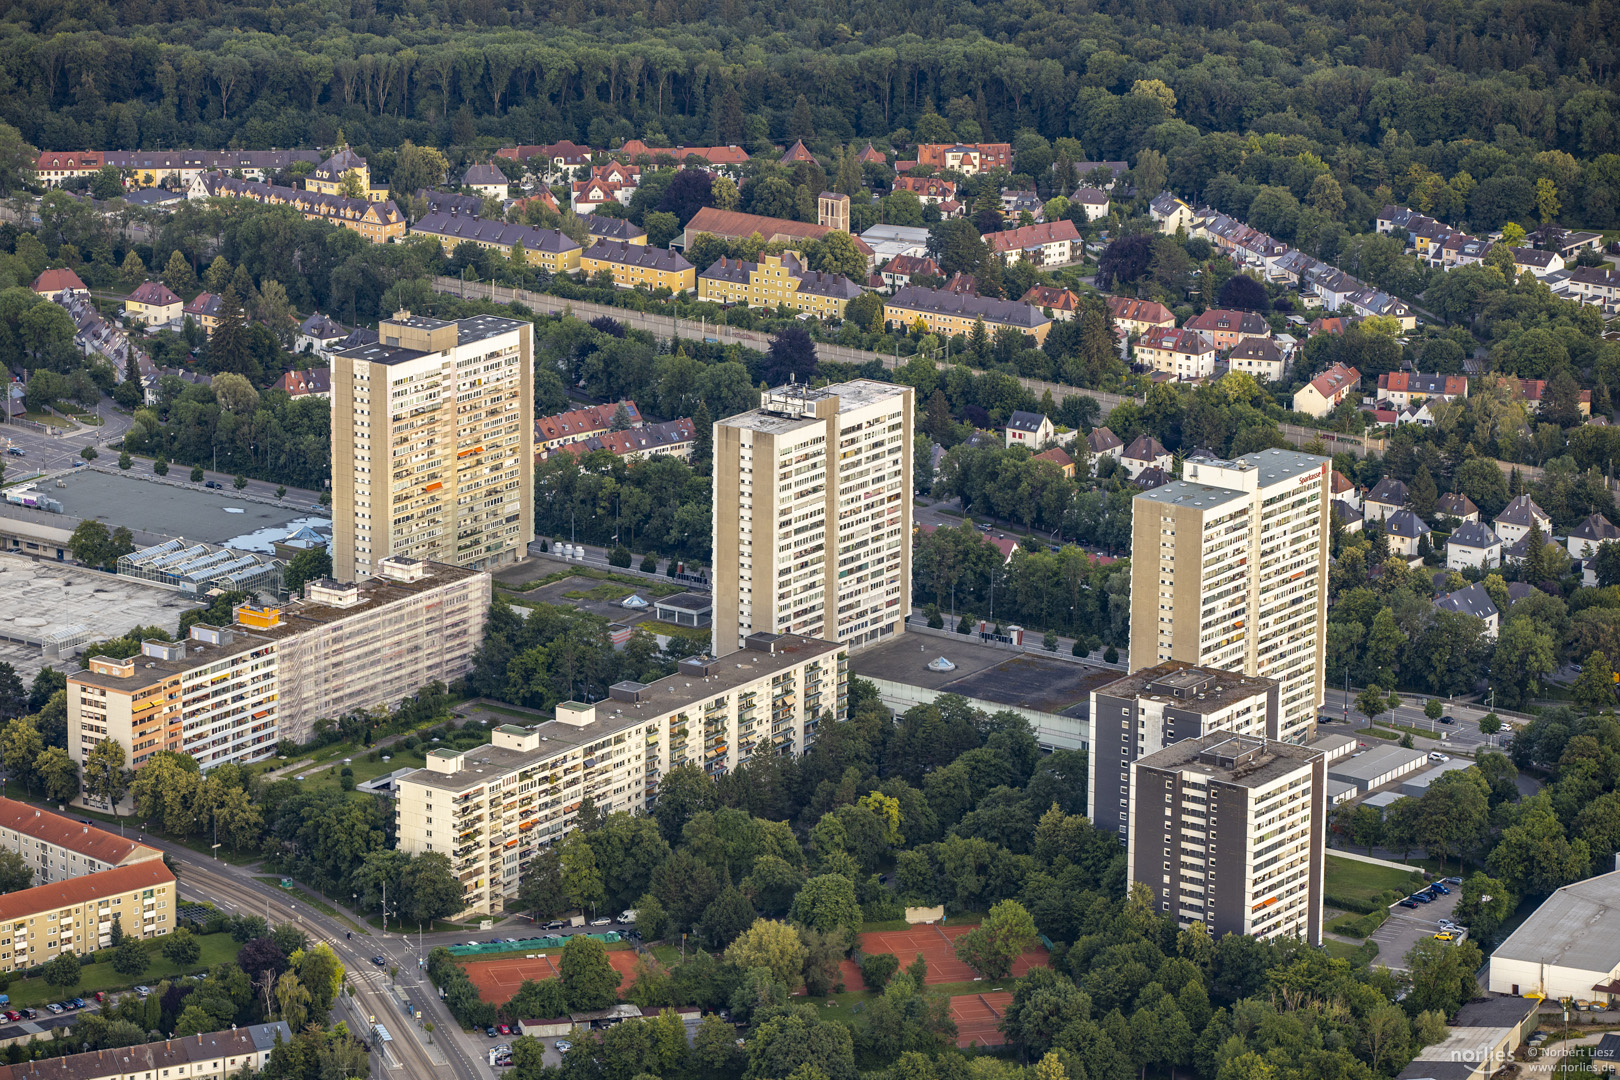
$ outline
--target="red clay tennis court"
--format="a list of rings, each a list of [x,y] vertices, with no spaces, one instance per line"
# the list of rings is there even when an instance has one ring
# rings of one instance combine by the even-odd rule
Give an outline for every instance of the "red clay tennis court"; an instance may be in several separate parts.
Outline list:
[[[944,926],[920,924],[903,931],[873,931],[860,934],[862,951],[868,954],[891,953],[897,957],[902,969],[912,963],[919,954],[925,958],[928,970],[925,982],[931,984],[972,982],[978,975],[967,964],[956,958],[954,949],[956,939],[974,929],[972,925]],[[1049,956],[1045,948],[1038,945],[1026,951],[1015,960],[1010,974],[1015,977],[1027,974],[1032,968],[1049,966]],[[851,961],[844,961],[843,972],[846,989],[853,991],[866,988],[856,965]]]
[[[1004,1045],[1006,1036],[996,1028],[1013,998],[1012,992],[1000,991],[980,994],[957,995],[951,998],[951,1015],[958,1028],[957,1046],[962,1049],[972,1046],[987,1047]]]
[[[523,956],[469,962],[463,965],[469,978],[477,988],[481,999],[497,1005],[504,1005],[516,994],[525,980],[543,980],[558,977],[555,952],[531,958]],[[621,990],[634,978],[636,954],[633,950],[609,950],[607,956],[614,969],[624,975]]]

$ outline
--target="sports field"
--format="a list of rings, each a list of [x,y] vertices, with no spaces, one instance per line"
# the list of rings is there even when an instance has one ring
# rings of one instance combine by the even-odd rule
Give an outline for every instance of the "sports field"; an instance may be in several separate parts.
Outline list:
[[[941,927],[936,924],[920,924],[903,931],[871,931],[860,934],[861,949],[865,954],[891,953],[897,957],[902,969],[912,963],[919,954],[925,958],[928,969],[925,983],[932,984],[972,982],[978,974],[955,956],[955,940],[976,927],[966,925]],[[1015,977],[1024,975],[1032,968],[1050,966],[1046,948],[1036,945],[1015,960],[1010,974]],[[867,989],[854,961],[844,961],[843,970],[846,989],[853,991]]]
[[[469,978],[478,989],[482,1000],[502,1006],[515,995],[525,980],[543,980],[558,977],[556,964],[557,954],[539,954],[533,957],[511,957],[465,963],[464,967]],[[637,954],[632,950],[609,950],[606,955],[614,968],[625,976],[621,989],[633,979]]]
[[[1013,998],[1012,992],[999,991],[953,996],[951,1000],[951,1016],[958,1028],[957,1046],[962,1049],[971,1046],[987,1047],[1003,1045],[1006,1041],[1003,1033],[998,1030],[997,1025]]]

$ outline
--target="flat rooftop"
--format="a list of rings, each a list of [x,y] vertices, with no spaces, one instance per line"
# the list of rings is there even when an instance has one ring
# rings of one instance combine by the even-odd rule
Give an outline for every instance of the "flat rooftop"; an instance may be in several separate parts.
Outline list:
[[[1190,506],[1196,509],[1211,509],[1229,503],[1248,500],[1248,493],[1240,490],[1212,486],[1185,480],[1176,480],[1135,496],[1136,500],[1149,500],[1157,503]]]
[[[137,626],[159,625],[173,632],[181,613],[199,605],[175,590],[63,563],[37,561],[0,552],[0,639],[0,660],[11,662],[26,683],[47,664],[39,643],[49,634],[79,626],[93,630],[96,640],[121,636]]]
[[[1558,967],[1609,972],[1620,964],[1620,870],[1579,881],[1556,890],[1495,950],[1494,956]]]
[[[850,675],[904,684],[1042,712],[1088,718],[1090,691],[1119,678],[1119,671],[1030,652],[1016,653],[984,643],[970,635],[902,634],[850,655]],[[932,670],[928,665],[941,657],[954,666],[951,670]]]
[[[1319,751],[1296,744],[1225,733],[1213,734],[1182,740],[1138,760],[1138,766],[1159,770],[1197,773],[1217,782],[1245,788],[1259,787],[1292,773],[1321,755]]]
[[[1163,701],[1185,711],[1211,714],[1279,685],[1275,680],[1257,676],[1251,677],[1223,670],[1171,661],[1148,668],[1144,668],[1097,688],[1097,692],[1119,697],[1137,697]]]
[[[1198,463],[1201,469],[1211,467],[1216,469],[1235,468],[1247,468],[1258,469],[1263,480],[1271,481],[1284,480],[1318,470],[1327,459],[1290,449],[1269,449],[1246,454],[1231,460],[1205,460]]]
[[[269,540],[264,539],[261,547],[252,546],[254,537],[282,537],[302,523],[328,523],[327,510],[296,505],[281,506],[237,497],[232,491],[199,490],[91,469],[80,469],[62,475],[60,489],[52,482],[44,491],[62,504],[64,516],[106,522],[110,529],[122,525],[136,532],[163,538],[179,537],[246,550],[270,551]]]
[[[1377,746],[1358,756],[1338,761],[1330,765],[1331,775],[1335,778],[1365,783],[1394,769],[1403,767],[1413,761],[1426,758],[1426,752],[1394,745]]]
[[[775,639],[773,652],[748,647],[707,662],[708,675],[680,672],[648,684],[636,684],[640,700],[632,702],[610,697],[593,703],[594,719],[584,726],[552,720],[522,729],[540,734],[541,746],[532,750],[521,750],[487,744],[465,751],[465,768],[453,774],[421,769],[404,779],[410,783],[446,790],[461,790],[474,781],[468,774],[501,775],[553,757],[566,751],[636,727],[658,717],[699,704],[818,657],[835,655],[846,647],[836,643],[794,635],[780,635]],[[458,751],[437,748],[429,754],[444,757],[458,756]]]
[[[281,618],[276,626],[262,629],[233,624],[222,629],[230,632],[230,639],[221,645],[195,639],[184,640],[185,657],[173,660],[139,654],[135,659],[135,675],[130,678],[84,669],[69,676],[76,683],[126,690],[201,666],[327,624],[374,611],[379,607],[452,582],[480,575],[479,571],[438,563],[428,563],[426,571],[418,581],[409,582],[377,577],[358,584],[360,601],[347,607],[295,599],[277,606]]]

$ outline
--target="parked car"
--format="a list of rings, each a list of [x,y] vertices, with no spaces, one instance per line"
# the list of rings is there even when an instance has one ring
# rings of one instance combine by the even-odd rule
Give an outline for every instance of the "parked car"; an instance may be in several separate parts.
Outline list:
[[[1448,877],[1443,879],[1442,879],[1445,883],[1453,885],[1462,885],[1464,880],[1459,877]]]
[[[1428,759],[1430,762],[1441,763],[1449,762],[1451,758],[1447,755],[1436,751],[1430,753]]]
[[[571,1049],[572,1043],[564,1039],[559,1039],[553,1044],[555,1049],[560,1053],[564,1053]]]
[[[77,997],[72,1000],[72,1006],[75,1008],[83,1008],[87,1002],[82,998]]]
[[[59,1014],[63,1012],[62,1008],[59,1004],[51,1003],[45,1007],[53,1014]]]
[[[486,1029],[486,1037],[493,1038],[497,1037],[497,1031],[495,1027],[491,1026]]]
[[[21,1013],[16,1011],[6,1011],[4,1014],[6,1020],[13,1022],[19,1022],[22,1018]]]
[[[512,1033],[509,1025],[498,1025],[498,1031],[501,1036],[508,1036]]]
[[[1445,942],[1450,942],[1456,939],[1456,935],[1449,931],[1441,931],[1433,935],[1433,939]]]
[[[1407,898],[1398,902],[1398,906],[1411,909],[1415,909],[1419,906],[1417,902],[1409,898]]]
[[[1434,898],[1425,892],[1414,893],[1411,898],[1423,904],[1432,903]]]
[[[141,997],[147,997],[152,991],[152,987],[144,985],[139,985],[134,988],[135,992]]]
[[[33,1020],[38,1016],[37,1011],[31,1008],[26,1008],[21,1010],[24,1018],[28,1020]]]
[[[544,924],[544,929],[549,931],[556,930],[560,930],[565,928],[566,924],[559,920],[554,920]]]
[[[207,480],[205,483],[205,488],[210,489],[216,489],[223,488],[221,484],[215,481]]]
[[[590,925],[594,927],[608,926],[612,925],[613,919],[604,916],[590,921]]]
[[[1446,886],[1438,881],[1429,886],[1430,892],[1436,892],[1442,895],[1449,895],[1451,890]]]

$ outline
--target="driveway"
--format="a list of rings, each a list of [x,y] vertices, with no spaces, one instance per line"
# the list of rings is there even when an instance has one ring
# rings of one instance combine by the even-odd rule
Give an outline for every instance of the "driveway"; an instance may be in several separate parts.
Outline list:
[[[1415,910],[1396,905],[1390,908],[1391,914],[1384,924],[1369,937],[1380,946],[1376,962],[1396,971],[1405,971],[1405,955],[1420,941],[1440,931],[1438,919],[1451,917],[1460,899],[1461,888],[1447,886],[1452,888],[1451,895],[1443,895],[1427,905],[1421,905]]]

